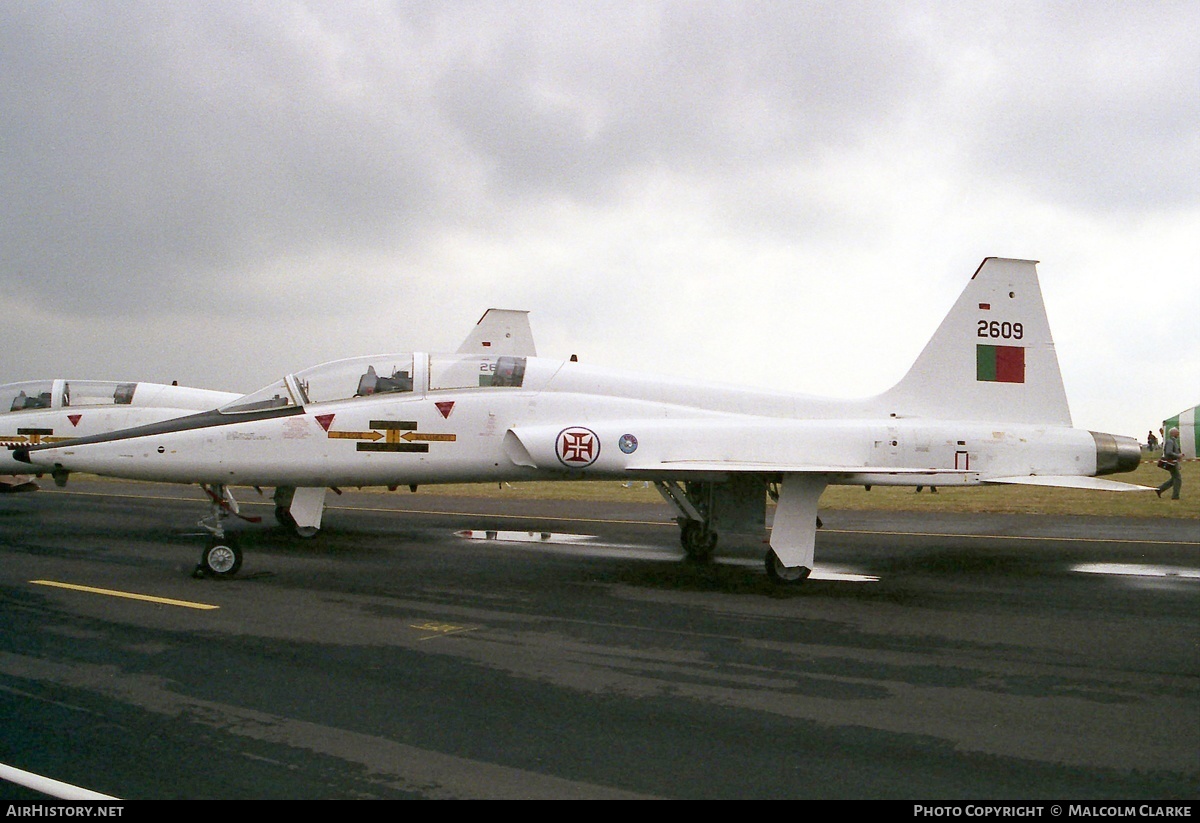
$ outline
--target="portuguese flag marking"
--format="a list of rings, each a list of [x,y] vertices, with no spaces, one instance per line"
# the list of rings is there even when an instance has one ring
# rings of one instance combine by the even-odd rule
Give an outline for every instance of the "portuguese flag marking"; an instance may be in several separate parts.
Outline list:
[[[1025,383],[1025,351],[1023,347],[989,345],[977,345],[977,381],[992,382]]]

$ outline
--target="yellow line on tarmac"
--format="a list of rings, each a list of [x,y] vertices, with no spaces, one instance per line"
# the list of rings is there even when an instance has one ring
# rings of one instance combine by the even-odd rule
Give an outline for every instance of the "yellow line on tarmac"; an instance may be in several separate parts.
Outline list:
[[[431,634],[421,637],[417,640],[422,641],[439,637],[443,637],[454,634],[476,631],[478,629],[469,627],[450,624],[440,624],[432,622],[427,622],[423,624],[414,624],[409,627],[420,631],[431,632]]]
[[[34,580],[29,582],[35,584],[123,598],[202,610],[209,610],[218,609],[219,606],[208,604],[192,602],[112,590],[45,580]]]

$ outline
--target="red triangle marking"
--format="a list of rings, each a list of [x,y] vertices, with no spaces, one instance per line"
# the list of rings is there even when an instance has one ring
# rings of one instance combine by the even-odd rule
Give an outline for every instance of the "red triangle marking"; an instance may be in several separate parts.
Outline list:
[[[335,414],[326,414],[324,415],[315,415],[314,418],[323,429],[328,432],[335,416]]]
[[[69,414],[68,417],[73,426],[77,426],[82,416],[81,414]]]
[[[436,402],[435,405],[444,419],[449,417],[454,407],[454,401],[443,401],[441,402]]]

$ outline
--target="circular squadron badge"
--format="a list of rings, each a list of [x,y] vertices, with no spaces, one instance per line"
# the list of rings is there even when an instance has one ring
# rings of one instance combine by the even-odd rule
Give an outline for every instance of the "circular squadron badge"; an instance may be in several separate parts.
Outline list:
[[[598,458],[600,451],[600,442],[598,436],[591,430],[584,427],[574,426],[562,430],[557,437],[556,448],[556,453],[561,463],[570,468],[585,468],[593,464]]]

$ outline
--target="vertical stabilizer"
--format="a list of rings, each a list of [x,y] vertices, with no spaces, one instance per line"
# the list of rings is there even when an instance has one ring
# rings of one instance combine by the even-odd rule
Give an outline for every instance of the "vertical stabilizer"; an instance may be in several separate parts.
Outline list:
[[[986,258],[905,377],[880,399],[885,403],[884,411],[902,417],[924,416],[965,420],[992,420],[1018,423],[1072,425],[1062,378],[1038,280],[1035,261],[995,258]]]
[[[494,309],[486,311],[470,334],[458,350],[459,354],[476,353],[511,356],[536,356],[535,348],[527,311]]]

